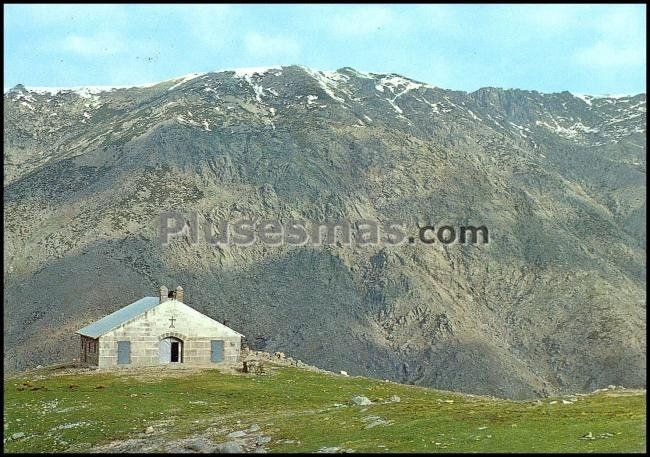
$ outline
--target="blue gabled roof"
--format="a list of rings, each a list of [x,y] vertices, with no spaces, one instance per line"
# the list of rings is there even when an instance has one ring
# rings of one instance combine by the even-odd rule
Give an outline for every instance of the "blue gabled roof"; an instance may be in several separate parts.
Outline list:
[[[160,297],[145,297],[137,301],[108,315],[97,321],[75,332],[88,337],[97,338],[104,334],[126,322],[146,312],[160,304]]]

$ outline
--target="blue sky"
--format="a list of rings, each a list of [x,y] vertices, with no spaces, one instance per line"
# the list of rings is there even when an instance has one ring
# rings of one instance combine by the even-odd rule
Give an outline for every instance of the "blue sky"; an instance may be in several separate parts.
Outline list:
[[[242,67],[301,64],[320,70],[332,70],[346,66],[377,73],[397,73],[444,88],[472,91],[485,86],[596,94],[645,92],[646,52],[646,5],[320,5],[4,5],[4,88],[20,83],[30,86],[134,85],[162,80],[190,73]]]

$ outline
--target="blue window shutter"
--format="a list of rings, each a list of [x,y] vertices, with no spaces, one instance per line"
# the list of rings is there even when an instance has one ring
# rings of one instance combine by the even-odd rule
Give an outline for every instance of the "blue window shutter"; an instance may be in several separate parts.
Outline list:
[[[224,340],[211,340],[211,362],[218,363],[223,361],[224,345]]]
[[[117,364],[127,364],[131,363],[130,341],[118,341],[118,351],[117,358],[118,356]]]

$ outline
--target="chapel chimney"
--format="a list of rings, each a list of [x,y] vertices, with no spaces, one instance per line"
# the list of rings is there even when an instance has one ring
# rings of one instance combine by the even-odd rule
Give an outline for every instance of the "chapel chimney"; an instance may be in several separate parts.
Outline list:
[[[175,295],[175,299],[181,302],[183,302],[184,298],[184,293],[183,289],[180,285],[176,288]]]
[[[166,286],[160,286],[159,293],[159,295],[160,303],[164,302],[168,300],[168,290]]]

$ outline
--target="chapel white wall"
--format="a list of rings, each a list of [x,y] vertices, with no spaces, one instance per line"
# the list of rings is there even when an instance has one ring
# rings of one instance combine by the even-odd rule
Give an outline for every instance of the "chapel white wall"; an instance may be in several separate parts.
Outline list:
[[[183,341],[183,364],[192,365],[211,365],[211,340],[224,340],[223,362],[239,362],[240,356],[241,336],[234,331],[176,300],[168,300],[158,306],[110,331],[99,338],[99,349],[98,366],[102,368],[115,367],[160,365],[159,356],[159,345],[162,338],[173,336]],[[130,341],[131,361],[129,365],[117,364],[117,341]],[[174,316],[174,327],[170,328],[170,320]]]

